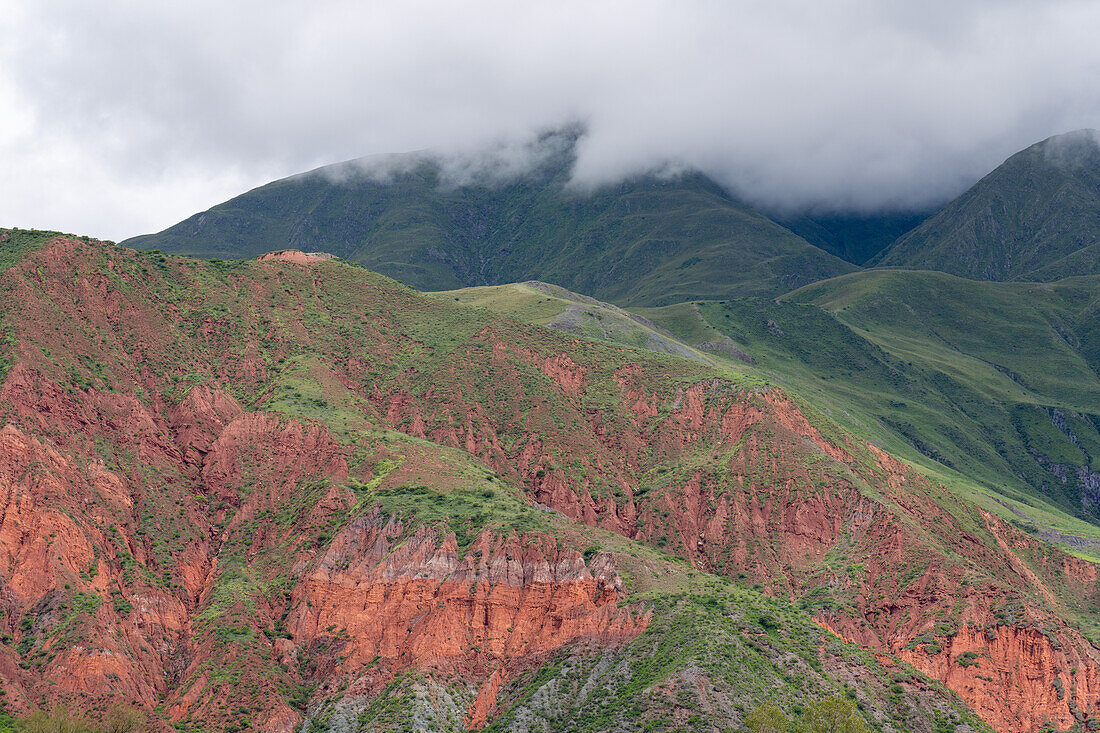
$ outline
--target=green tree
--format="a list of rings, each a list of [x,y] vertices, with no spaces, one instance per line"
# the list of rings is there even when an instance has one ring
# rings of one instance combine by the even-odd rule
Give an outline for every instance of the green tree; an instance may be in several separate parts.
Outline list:
[[[16,726],[16,730],[22,733],[94,733],[95,729],[91,723],[84,717],[66,708],[56,707],[48,712],[42,711],[36,712]]]
[[[109,708],[100,725],[101,733],[134,733],[149,730],[147,717],[144,712],[137,708],[117,702]]]
[[[807,705],[799,726],[799,733],[870,733],[870,729],[854,703],[850,700],[838,696],[834,696],[819,700]]]
[[[789,726],[789,720],[782,710],[772,703],[765,703],[753,710],[744,720],[749,733],[787,733]]]

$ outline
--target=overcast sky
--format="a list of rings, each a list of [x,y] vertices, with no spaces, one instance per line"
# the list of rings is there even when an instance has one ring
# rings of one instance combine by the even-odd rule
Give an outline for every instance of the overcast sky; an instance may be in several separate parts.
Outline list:
[[[0,0],[0,225],[56,229],[116,239],[160,229],[258,184],[322,164],[370,154],[430,148],[465,151],[527,138],[532,131],[573,122],[586,124],[576,176],[592,184],[668,163],[700,167],[757,203],[865,209],[924,206],[959,192],[1013,152],[1051,134],[1100,125],[1100,2],[977,0],[827,0],[804,1],[621,0],[376,0],[367,2],[254,0]]]

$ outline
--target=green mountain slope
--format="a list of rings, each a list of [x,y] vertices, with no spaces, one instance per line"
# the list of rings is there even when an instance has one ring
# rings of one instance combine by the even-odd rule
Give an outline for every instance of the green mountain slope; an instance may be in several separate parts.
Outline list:
[[[864,436],[937,472],[945,467],[988,487],[1000,503],[1056,538],[1067,528],[1083,536],[1074,546],[1096,554],[1096,528],[1059,518],[1062,511],[1095,523],[1100,516],[1097,471],[1100,467],[1100,350],[1095,313],[1100,294],[1100,278],[1075,278],[1051,284],[979,283],[940,273],[899,271],[862,272],[809,286],[776,301],[757,299],[705,302],[642,310],[642,314],[692,343],[721,334],[735,341],[754,361],[753,368],[804,396]]]
[[[935,270],[975,279],[1052,281],[1069,276],[1100,273],[1100,151],[1095,130],[1082,130],[1046,139],[1016,154],[919,227],[904,236],[869,264]]]
[[[531,281],[504,285],[476,287],[436,293],[438,297],[472,305],[510,316],[519,320],[591,339],[680,356],[705,363],[715,364],[717,360],[705,352],[709,349],[696,347],[683,342],[670,332],[625,309],[545,283]],[[735,350],[735,345],[731,343],[701,345],[728,355],[745,356]]]
[[[900,237],[906,234],[921,224],[934,212],[886,212],[873,214],[814,212],[766,212],[771,218],[805,239],[812,244],[856,265],[863,265],[894,243]]]
[[[688,299],[780,294],[817,280],[853,271],[856,267],[812,245],[734,198],[700,173],[668,178],[645,176],[589,192],[567,186],[573,161],[572,148],[567,146],[548,156],[530,172],[502,180],[481,176],[456,186],[432,158],[413,155],[389,161],[395,169],[387,175],[366,172],[366,163],[348,163],[277,181],[235,198],[161,232],[128,240],[126,246],[211,257],[244,258],[283,248],[330,252],[423,290],[440,290],[538,279],[619,304],[666,304]]]

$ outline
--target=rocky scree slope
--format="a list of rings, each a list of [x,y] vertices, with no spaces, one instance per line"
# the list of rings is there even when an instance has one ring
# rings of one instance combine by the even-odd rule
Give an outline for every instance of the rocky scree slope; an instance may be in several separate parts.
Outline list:
[[[605,700],[588,730],[686,724],[691,716],[736,725],[750,705],[771,693],[795,703],[845,681],[884,730],[978,724],[928,677],[946,685],[998,731],[1088,724],[1096,714],[1098,655],[1081,623],[1096,606],[1096,567],[1061,553],[947,493],[777,390],[691,361],[576,339],[419,294],[342,262],[295,255],[224,264],[142,253],[72,238],[6,233],[10,264],[3,278],[2,472],[3,630],[0,672],[17,711],[71,696],[93,711],[118,694],[154,707],[182,727],[291,730],[305,718],[349,725],[515,726],[590,707],[588,679],[623,694]],[[650,676],[621,672],[635,657],[700,613],[728,644],[692,637],[696,658],[668,660]],[[747,665],[761,665],[774,685],[749,698],[739,684]],[[882,658],[867,656],[809,624],[806,615]],[[775,596],[772,602],[707,573],[734,579]]]

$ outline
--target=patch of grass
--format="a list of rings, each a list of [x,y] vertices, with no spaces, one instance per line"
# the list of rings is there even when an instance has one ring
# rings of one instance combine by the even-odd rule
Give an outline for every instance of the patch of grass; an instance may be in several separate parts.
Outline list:
[[[547,529],[545,513],[531,506],[516,493],[494,490],[488,497],[485,490],[477,488],[457,489],[442,493],[424,485],[404,485],[373,492],[360,501],[365,505],[380,505],[386,514],[399,515],[415,524],[441,526],[455,534],[460,550],[469,546],[481,531],[491,529],[506,532],[514,531],[520,534]]]

